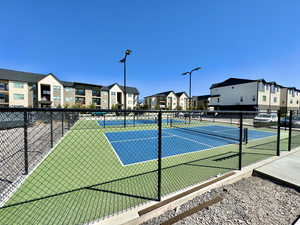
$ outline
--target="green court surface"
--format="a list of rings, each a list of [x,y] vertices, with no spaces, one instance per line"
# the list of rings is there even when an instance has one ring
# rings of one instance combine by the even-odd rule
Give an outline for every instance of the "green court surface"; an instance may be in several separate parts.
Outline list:
[[[158,198],[158,174],[157,170],[158,164],[156,160],[126,166],[122,165],[105,136],[104,132],[153,129],[157,129],[156,125],[142,125],[137,127],[121,128],[100,128],[96,120],[79,120],[61,140],[43,162],[34,170],[6,203],[6,208],[0,209],[0,224],[10,225],[55,224],[83,224],[103,218]],[[212,177],[229,171],[238,169],[238,156],[239,146],[235,144],[222,146],[209,150],[193,152],[186,154],[162,159],[162,196],[181,190],[197,183],[202,182]],[[242,165],[245,166],[276,155],[276,136],[251,141],[243,146]],[[287,132],[281,131],[281,151],[286,151],[288,143],[287,138]],[[264,128],[258,130],[276,132],[276,130]],[[208,122],[201,122],[201,125],[212,125]]]

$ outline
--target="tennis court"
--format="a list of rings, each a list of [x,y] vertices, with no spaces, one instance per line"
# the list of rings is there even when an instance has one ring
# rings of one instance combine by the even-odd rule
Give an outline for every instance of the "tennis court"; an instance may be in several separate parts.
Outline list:
[[[197,151],[201,151],[227,145],[239,143],[239,128],[228,126],[211,125],[209,126],[186,127],[174,128],[167,128],[162,130],[162,150],[163,148],[162,156],[163,158]],[[157,129],[153,130],[128,131],[122,132],[106,132],[105,134],[120,161],[124,165],[128,165],[157,159],[157,138],[158,134]],[[275,135],[277,133],[253,130],[248,130],[248,140],[270,137]]]

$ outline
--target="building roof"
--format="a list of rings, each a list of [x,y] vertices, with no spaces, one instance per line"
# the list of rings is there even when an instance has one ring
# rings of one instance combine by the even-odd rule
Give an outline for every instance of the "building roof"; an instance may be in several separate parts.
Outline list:
[[[42,74],[26,72],[11,70],[5,69],[1,69],[0,67],[0,79],[5,80],[20,81],[25,82],[36,83],[47,76],[46,74]]]
[[[63,81],[59,80],[56,76],[51,73],[47,74],[43,74],[26,72],[13,70],[3,69],[0,68],[0,80],[4,80],[19,81],[23,82],[36,83],[38,82],[49,75],[51,75],[55,77],[59,82],[61,82],[64,87],[73,87],[75,86],[84,88],[88,87],[92,89],[95,88],[99,88],[104,91],[108,91],[110,88],[116,84],[124,91],[124,87],[117,84],[117,83],[107,86],[77,82],[73,82]],[[133,87],[126,87],[127,93],[138,94],[139,94],[139,92],[137,88]]]
[[[171,90],[169,91],[163,92],[148,96],[145,97],[165,97],[169,95],[170,93],[174,93],[175,95],[175,92]]]
[[[134,87],[126,86],[126,92],[130,94],[139,94],[139,93],[138,89]],[[124,86],[118,84],[118,83],[114,83],[106,87],[103,87],[102,90],[108,90],[112,88],[112,87],[116,85],[124,92],[125,90]]]
[[[210,89],[221,87],[234,85],[247,83],[256,82],[259,80],[242,79],[236,78],[230,78],[224,81],[219,83],[215,83],[211,85]]]
[[[178,92],[176,93],[175,93],[177,97],[179,97],[184,94],[187,96],[189,95],[185,92]]]

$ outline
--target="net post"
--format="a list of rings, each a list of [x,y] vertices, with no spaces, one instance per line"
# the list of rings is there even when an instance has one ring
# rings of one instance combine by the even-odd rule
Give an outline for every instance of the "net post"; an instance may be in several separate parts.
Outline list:
[[[23,115],[24,117],[24,175],[27,175],[28,173],[28,116],[26,111],[25,110]]]
[[[239,170],[242,170],[242,152],[243,136],[243,115],[244,114],[240,113],[240,132],[239,147]]]
[[[53,113],[54,112],[50,111],[50,145],[52,149],[53,147]]]
[[[293,112],[294,111],[290,110],[289,121],[289,129],[288,144],[288,151],[291,151],[291,145],[292,131],[293,114]]]
[[[248,144],[248,128],[244,128],[244,133],[243,137],[245,144]]]
[[[64,135],[64,112],[62,112],[61,116],[62,116],[61,120],[62,124],[62,138]]]
[[[106,119],[104,118],[106,118],[104,113],[103,116],[103,126],[105,129],[106,125]]]
[[[161,160],[162,156],[162,112],[159,112],[158,117],[158,181],[157,185],[158,195],[158,201],[161,201],[161,177],[162,173],[161,169],[162,165],[160,164],[162,164]]]
[[[277,115],[278,119],[277,124],[277,156],[280,156],[280,143],[281,127],[281,112],[282,111],[278,110]]]

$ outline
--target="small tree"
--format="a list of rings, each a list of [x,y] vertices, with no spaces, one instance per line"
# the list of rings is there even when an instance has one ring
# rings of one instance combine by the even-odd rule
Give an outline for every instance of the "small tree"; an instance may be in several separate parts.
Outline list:
[[[155,107],[155,110],[160,110],[160,108],[161,110],[160,105],[157,104]]]
[[[92,104],[87,107],[90,109],[96,109],[97,108],[95,104]]]
[[[178,110],[182,110],[182,107],[179,105],[177,105],[176,109]]]

